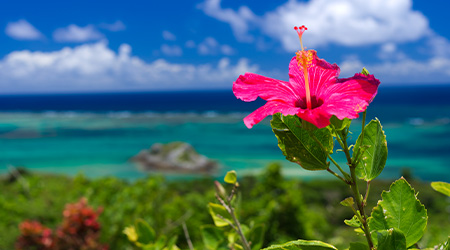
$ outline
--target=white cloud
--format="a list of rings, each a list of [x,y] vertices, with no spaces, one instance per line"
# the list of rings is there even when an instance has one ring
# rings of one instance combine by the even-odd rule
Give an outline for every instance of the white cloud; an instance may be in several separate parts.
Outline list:
[[[181,47],[180,47],[176,45],[171,46],[166,44],[164,44],[161,46],[161,50],[163,54],[170,56],[181,56],[183,53]]]
[[[284,50],[291,52],[300,49],[298,38],[292,27],[304,25],[309,28],[303,37],[304,46],[311,49],[332,44],[350,47],[357,46],[378,45],[380,50],[374,52],[380,61],[363,62],[356,56],[348,56],[340,65],[343,77],[352,75],[356,72],[360,72],[364,65],[384,83],[395,83],[399,84],[416,83],[432,83],[447,82],[450,77],[450,41],[434,32],[429,26],[428,19],[420,12],[412,9],[412,0],[312,0],[305,1],[291,0],[283,3],[276,8],[257,16],[246,6],[235,9],[221,7],[221,0],[204,0],[200,7],[205,14],[230,25],[238,41],[254,42],[257,48],[261,49],[274,46],[272,42],[279,42]],[[410,57],[411,51],[402,51],[402,43],[419,42],[425,42],[418,51],[425,55],[425,59],[417,59]]]
[[[443,37],[436,34],[433,34],[428,38],[427,43],[429,47],[425,52],[433,55],[437,57],[450,57],[450,41]]]
[[[397,48],[396,44],[392,43],[387,43],[382,45],[381,50],[380,52],[385,53],[394,53],[397,49]]]
[[[224,22],[229,23],[239,41],[249,36],[250,27],[254,27],[267,36],[279,41],[287,51],[293,51],[299,49],[298,37],[293,30],[293,26],[306,25],[308,30],[304,37],[304,44],[310,48],[324,46],[331,43],[340,45],[353,46],[394,42],[402,42],[415,41],[431,33],[427,18],[421,13],[412,9],[412,0],[311,0],[307,2],[299,2],[292,0],[261,16],[255,16],[249,8],[243,5],[237,12],[231,9],[221,9],[219,0],[205,0],[201,8],[206,14]]]
[[[44,92],[96,91],[119,90],[159,90],[231,88],[232,82],[241,74],[248,72],[258,72],[258,66],[250,64],[244,57],[234,64],[227,58],[223,58],[216,63],[211,63],[198,65],[185,63],[183,64],[171,63],[163,59],[158,60],[148,63],[137,57],[131,55],[131,47],[125,44],[121,45],[118,53],[108,48],[106,42],[99,42],[94,44],[86,44],[71,48],[67,47],[58,51],[48,52],[15,51],[4,57],[0,62],[0,87],[3,93]]]
[[[5,31],[6,35],[7,35],[17,40],[38,40],[43,38],[44,37],[40,31],[35,28],[35,27],[25,20],[21,19],[16,22],[11,22],[7,24]]]
[[[163,38],[168,41],[174,41],[176,40],[176,36],[172,33],[166,30],[165,29],[162,33]]]
[[[54,40],[58,42],[82,42],[99,40],[103,38],[103,34],[98,31],[93,25],[88,25],[84,27],[80,27],[76,25],[72,24],[65,28],[60,28],[54,31],[53,36]]]
[[[208,37],[198,45],[198,53],[202,55],[209,55],[217,53],[216,49],[219,47],[219,44],[215,39],[211,37]]]
[[[250,26],[256,17],[255,15],[248,7],[244,6],[240,7],[237,12],[231,9],[222,9],[220,5],[221,0],[207,0],[197,6],[203,10],[206,15],[210,16],[219,20],[230,24],[233,30],[234,34],[238,40],[243,41],[249,42],[253,40],[253,36],[248,33]]]
[[[211,37],[207,37],[198,45],[197,49],[199,54],[204,55],[216,55],[220,53],[226,55],[230,55],[234,54],[234,49],[228,45],[222,45],[213,38]]]
[[[99,27],[113,32],[116,32],[125,30],[126,28],[125,24],[122,21],[118,20],[117,21],[111,24],[107,23],[103,23],[99,25]]]
[[[403,52],[399,51],[396,44],[391,42],[383,44],[382,44],[378,53],[378,58],[382,59],[383,60],[397,60],[406,59],[407,57]]]
[[[186,40],[185,47],[190,48],[195,48],[196,47],[196,43],[192,40],[188,40],[187,42]]]
[[[408,55],[400,51],[395,43],[386,43],[381,46],[377,56],[382,60],[378,62],[365,63],[360,60],[357,55],[348,55],[340,65],[342,76],[349,76],[365,67],[383,82],[400,84],[417,83],[425,84],[430,83],[448,83],[450,76],[450,41],[435,34],[431,34],[426,39],[427,48],[420,48],[426,53],[427,58],[423,60],[419,60],[408,57]]]
[[[225,55],[232,55],[234,54],[234,50],[231,46],[227,45],[221,45],[220,47],[220,51]]]
[[[401,84],[418,83],[422,84],[437,83],[448,83],[448,79],[450,78],[450,58],[438,57],[433,57],[427,60],[423,61],[414,60],[409,58],[405,58],[394,61],[384,61],[377,63],[371,63],[365,64],[356,57],[350,57],[339,64],[341,71],[341,76],[344,77],[352,76],[356,72],[360,72],[363,67],[369,70],[370,73],[375,75],[383,83],[392,83]]]

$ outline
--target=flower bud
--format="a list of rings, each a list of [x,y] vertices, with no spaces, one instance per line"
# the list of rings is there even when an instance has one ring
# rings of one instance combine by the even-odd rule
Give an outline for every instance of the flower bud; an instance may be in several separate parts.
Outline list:
[[[225,188],[217,181],[214,182],[215,186],[216,192],[220,197],[225,198],[226,198],[227,195],[226,192]]]

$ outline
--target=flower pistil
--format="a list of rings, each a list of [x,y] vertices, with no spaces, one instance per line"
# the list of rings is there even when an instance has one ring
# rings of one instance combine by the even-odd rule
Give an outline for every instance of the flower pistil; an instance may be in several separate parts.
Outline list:
[[[312,109],[311,100],[311,94],[310,92],[309,83],[308,66],[310,65],[313,58],[313,54],[309,50],[305,51],[303,46],[302,39],[302,34],[308,29],[303,25],[300,27],[295,26],[294,29],[297,31],[299,38],[301,46],[301,51],[296,52],[296,56],[299,66],[301,65],[303,69],[305,84],[305,90],[307,109]]]

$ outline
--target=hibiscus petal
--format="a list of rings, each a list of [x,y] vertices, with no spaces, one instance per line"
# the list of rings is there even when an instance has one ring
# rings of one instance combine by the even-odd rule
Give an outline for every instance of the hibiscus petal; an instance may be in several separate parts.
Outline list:
[[[272,115],[276,113],[281,113],[284,115],[293,115],[297,114],[300,110],[300,108],[297,108],[282,102],[276,101],[268,101],[265,105],[259,108],[246,117],[244,118],[244,122],[247,127],[251,128],[256,124],[263,120],[266,116]]]
[[[299,64],[296,58],[296,56],[294,56],[291,60],[289,66],[289,81],[292,86],[295,86],[296,89],[298,89],[301,98],[304,99],[305,97],[305,82],[303,70]]]
[[[244,75],[240,75],[238,79],[233,83],[233,92],[237,98],[248,102],[256,100],[258,96],[265,100],[270,101],[280,100],[289,103],[294,103],[299,97],[298,91],[288,82],[274,79],[263,76],[257,74],[249,73],[245,73]]]
[[[313,50],[309,50],[305,52],[311,58],[311,62],[308,66],[308,73],[310,92],[311,96],[319,96],[322,89],[334,83],[340,71],[339,67],[335,64],[331,64],[322,59],[317,57],[317,52]],[[305,98],[305,81],[303,69],[302,65],[298,63],[296,55],[291,60],[289,67],[290,83],[298,89],[300,90],[301,98]]]
[[[319,96],[323,89],[325,89],[329,86],[335,82],[340,73],[340,69],[337,64],[331,64],[322,59],[318,58],[314,50],[314,58],[313,62],[310,67],[308,67],[309,80],[310,84],[311,94],[313,96]]]
[[[378,85],[380,84],[379,80],[373,77],[373,75],[366,76],[362,74],[358,73],[354,77],[342,79],[338,79],[336,83],[324,90],[321,94],[320,98],[322,98],[324,102],[320,108],[328,110],[326,111],[340,119],[347,118],[353,119],[358,117],[358,113],[364,111],[369,104],[373,99],[377,93]]]
[[[327,110],[324,110],[321,105],[321,107],[310,110],[304,109],[300,110],[300,112],[296,114],[302,119],[314,125],[318,128],[323,128],[329,125],[330,123],[330,119],[332,115],[327,112]]]
[[[360,81],[363,85],[366,80],[368,82],[372,85],[370,85],[365,89],[369,92],[374,94],[373,95],[369,102],[370,103],[372,102],[376,95],[378,90],[378,86],[380,85],[380,81],[373,76],[375,75],[365,75],[361,73],[356,73],[353,77],[347,78],[337,79],[337,82],[343,83],[344,82],[352,80]],[[373,91],[373,89],[375,86],[375,91]]]

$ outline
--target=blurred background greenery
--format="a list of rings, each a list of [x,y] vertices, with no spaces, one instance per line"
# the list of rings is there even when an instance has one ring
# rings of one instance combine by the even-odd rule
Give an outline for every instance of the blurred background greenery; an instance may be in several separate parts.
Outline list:
[[[54,228],[61,222],[65,204],[76,202],[82,197],[86,197],[93,208],[102,207],[103,211],[99,218],[101,226],[101,242],[108,243],[111,249],[134,249],[133,244],[129,242],[123,232],[124,228],[133,224],[136,219],[141,218],[148,222],[155,230],[157,235],[178,236],[177,245],[184,249],[188,248],[181,224],[185,221],[195,249],[204,249],[199,227],[213,222],[207,209],[208,202],[215,202],[214,180],[209,178],[180,181],[169,181],[161,176],[150,176],[130,182],[114,177],[105,177],[91,180],[80,174],[73,178],[61,175],[39,174],[22,169],[19,175],[3,175],[0,184],[1,193],[0,198],[0,249],[12,249],[19,234],[18,224],[25,220],[38,220],[47,227]],[[350,195],[350,189],[337,180],[319,180],[303,181],[296,179],[286,179],[280,174],[281,164],[273,163],[268,166],[261,175],[244,177],[239,180],[240,184],[238,211],[240,221],[247,224],[252,222],[265,224],[264,246],[296,239],[316,239],[325,241],[336,246],[340,249],[348,247],[348,241],[364,241],[364,236],[355,234],[352,228],[346,226],[343,221],[352,217],[352,211],[338,203]],[[418,197],[427,208],[429,218],[427,230],[419,245],[424,246],[435,245],[445,240],[450,233],[448,225],[450,218],[450,200],[433,190],[428,183],[414,180],[412,176],[405,176],[418,193]],[[381,191],[389,189],[390,180],[378,180],[373,183],[367,206],[372,207],[380,197]]]

